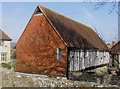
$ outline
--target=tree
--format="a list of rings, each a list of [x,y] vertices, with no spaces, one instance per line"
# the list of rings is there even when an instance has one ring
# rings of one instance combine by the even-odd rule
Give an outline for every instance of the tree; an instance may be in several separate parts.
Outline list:
[[[11,59],[16,59],[16,51],[14,51],[11,57]]]
[[[118,2],[115,0],[112,2],[99,2],[94,6],[94,10],[100,9],[101,8],[108,4],[111,6],[109,10],[109,14],[113,13],[114,12],[118,14],[118,12],[117,8]]]
[[[112,7],[109,7],[109,9],[108,14],[112,14],[113,12],[119,15],[118,16],[119,18],[118,19],[120,22],[120,9],[119,11],[120,6],[120,2],[118,2],[115,0],[111,2],[100,2],[96,3],[95,7],[94,5],[94,10],[99,10],[97,9],[103,8],[107,5],[110,4],[108,5]],[[114,36],[115,40],[118,41],[120,40],[120,23],[118,23],[118,32],[116,32],[116,34]],[[109,0],[109,1],[110,1],[111,0]],[[118,8],[117,9],[117,7],[118,7]],[[117,36],[118,36],[118,37],[117,38]]]

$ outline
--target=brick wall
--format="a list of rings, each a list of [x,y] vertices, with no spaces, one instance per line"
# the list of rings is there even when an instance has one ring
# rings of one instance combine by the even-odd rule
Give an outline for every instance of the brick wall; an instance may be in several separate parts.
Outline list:
[[[37,74],[53,75],[62,76],[66,76],[67,57],[67,48],[64,44],[60,38],[53,29],[52,27],[43,15],[40,15],[36,16],[32,16],[32,17],[25,29],[18,42],[17,41],[16,50],[17,55],[16,68],[16,72],[34,73]],[[62,61],[58,61],[57,58],[57,48],[62,48]]]

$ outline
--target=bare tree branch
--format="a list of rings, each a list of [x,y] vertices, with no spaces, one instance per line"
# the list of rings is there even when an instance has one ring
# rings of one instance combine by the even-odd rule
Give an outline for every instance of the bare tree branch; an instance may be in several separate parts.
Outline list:
[[[94,10],[97,10],[104,7],[106,4],[111,4],[111,6],[108,14],[110,14],[114,12],[114,10],[117,14],[118,13],[116,9],[117,9],[116,6],[117,8],[117,4],[118,2],[116,0],[112,2],[99,2],[94,6]]]
[[[96,10],[104,6],[107,2],[99,2],[94,6],[94,10]]]
[[[111,9],[109,14],[110,14],[114,11],[117,4],[115,3],[117,2],[113,2],[112,9]]]

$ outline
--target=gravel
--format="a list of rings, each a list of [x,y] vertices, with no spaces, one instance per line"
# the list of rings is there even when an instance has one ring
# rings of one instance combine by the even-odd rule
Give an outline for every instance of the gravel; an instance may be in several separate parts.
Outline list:
[[[115,87],[115,86],[103,84],[102,85],[98,83],[90,82],[80,81],[76,81],[68,80],[64,78],[63,79],[58,77],[59,78],[45,76],[35,75],[30,74],[18,73],[14,72],[11,70],[9,70],[5,68],[1,68],[2,70],[1,69],[2,76],[2,80],[1,79],[0,81],[3,81],[2,82],[1,86],[4,87]],[[117,85],[116,87],[118,87]]]

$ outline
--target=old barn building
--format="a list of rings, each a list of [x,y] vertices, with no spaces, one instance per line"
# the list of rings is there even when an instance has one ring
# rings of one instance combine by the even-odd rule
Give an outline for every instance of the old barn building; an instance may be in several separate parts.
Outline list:
[[[38,5],[25,29],[18,41],[16,47],[17,57],[17,61],[16,72],[34,73],[37,74],[53,75],[60,76],[67,76],[68,71],[78,71],[86,68],[98,66],[103,65],[105,65],[109,63],[109,53],[108,48],[106,45],[94,31],[93,29],[73,20],[57,13],[49,9],[42,6]]]
[[[113,62],[113,65],[120,69],[120,41],[114,45],[111,49],[111,53]]]

